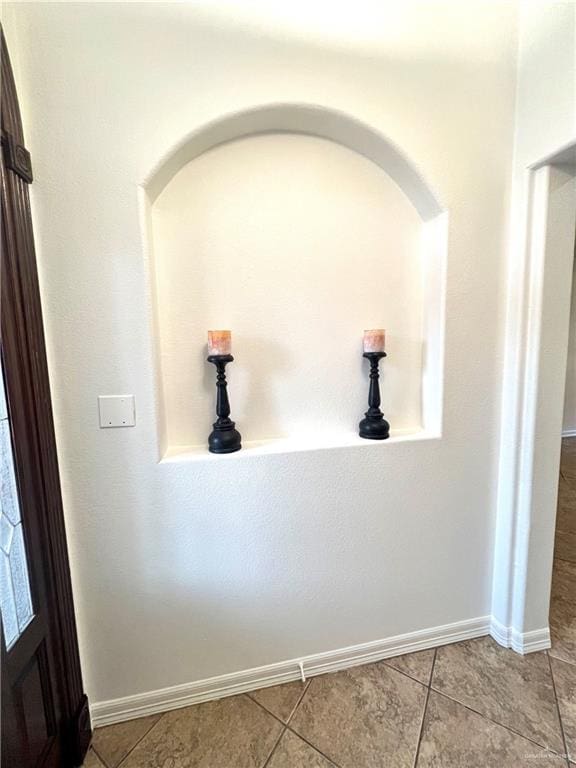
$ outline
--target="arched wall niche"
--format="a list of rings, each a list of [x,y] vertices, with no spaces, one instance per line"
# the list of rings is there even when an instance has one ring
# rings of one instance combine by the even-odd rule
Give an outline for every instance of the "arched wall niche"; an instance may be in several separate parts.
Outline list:
[[[152,170],[143,185],[152,203],[181,168],[206,151],[226,142],[248,136],[271,132],[293,133],[315,136],[333,141],[363,155],[384,170],[400,187],[412,203],[424,221],[432,220],[442,213],[443,209],[436,195],[415,167],[397,147],[384,136],[373,128],[345,113],[336,110],[314,105],[292,104],[273,104],[228,114],[203,126],[190,134]]]
[[[365,408],[367,377],[361,358],[360,342],[363,326],[388,325],[391,356],[384,367],[383,408],[392,417],[392,441],[437,437],[441,434],[447,215],[435,194],[406,156],[377,130],[341,112],[312,105],[284,104],[260,107],[226,115],[194,131],[157,165],[142,185],[141,196],[154,334],[160,455],[163,459],[210,458],[204,443],[213,419],[214,371],[204,360],[206,328],[232,326],[235,362],[229,369],[233,414],[244,433],[246,449],[236,456],[282,451],[361,445],[383,445],[359,439],[355,426]],[[259,285],[252,298],[248,294],[266,271],[251,234],[226,257],[210,235],[200,242],[189,231],[206,219],[218,212],[221,195],[230,204],[219,212],[227,219],[227,211],[247,202],[255,190],[243,187],[235,199],[228,186],[227,168],[234,167],[231,179],[254,177],[263,203],[272,205],[275,181],[264,177],[265,161],[274,162],[279,187],[288,180],[282,169],[297,177],[312,165],[325,163],[315,178],[329,176],[336,186],[347,186],[352,232],[366,211],[374,229],[365,242],[381,241],[382,265],[360,252],[349,258],[335,258],[338,267],[318,265],[318,275],[311,274],[308,298],[303,284],[277,291],[276,303],[265,305],[275,286]],[[339,326],[340,337],[327,347],[302,354],[306,339],[283,324],[282,301],[289,315],[295,290],[306,308],[314,305],[316,285],[325,283],[325,275],[342,285],[381,280],[383,301],[381,312],[372,293],[365,312],[339,301],[333,320],[350,314],[350,329]],[[302,204],[309,219],[324,216],[328,233],[330,186],[311,190],[308,176],[301,176]],[[233,281],[241,260],[244,278],[229,289],[223,306],[213,312],[228,257]],[[258,343],[244,321],[248,313],[263,314]],[[309,338],[327,336],[315,314],[309,320]],[[280,248],[278,281],[282,282],[282,263],[290,263],[295,252]],[[347,349],[346,358],[335,363],[330,347]],[[287,379],[298,375],[297,367],[303,376],[301,393]],[[291,238],[275,230],[274,250]],[[403,296],[385,292],[395,279]],[[307,250],[307,269],[314,266],[315,250]],[[246,280],[246,260],[254,257],[254,266]],[[325,242],[322,247],[338,249],[341,242]],[[273,409],[282,413],[282,420],[269,417]],[[230,226],[230,237],[237,238],[238,229]],[[198,293],[200,283],[207,286],[206,295]],[[238,300],[237,314],[227,308]],[[251,218],[249,208],[239,218]],[[259,230],[266,231],[266,215]],[[412,284],[405,282],[410,269]],[[390,303],[398,303],[395,315]],[[326,408],[321,393],[327,392]]]

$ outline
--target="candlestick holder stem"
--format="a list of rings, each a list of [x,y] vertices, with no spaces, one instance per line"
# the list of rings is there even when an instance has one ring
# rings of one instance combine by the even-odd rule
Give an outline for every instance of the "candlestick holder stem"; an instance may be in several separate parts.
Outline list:
[[[217,372],[217,396],[216,409],[217,419],[213,425],[213,430],[208,439],[209,452],[223,454],[237,451],[241,449],[241,436],[235,427],[235,423],[230,418],[230,407],[225,370],[227,364],[234,360],[233,355],[209,355],[207,360],[215,365]]]
[[[362,438],[378,440],[383,440],[389,438],[389,423],[385,420],[382,412],[380,408],[381,401],[379,383],[379,360],[387,356],[385,352],[367,352],[362,356],[370,361],[370,372],[369,376],[370,380],[368,403],[369,407],[365,414],[365,418],[360,421],[359,426],[359,434]]]

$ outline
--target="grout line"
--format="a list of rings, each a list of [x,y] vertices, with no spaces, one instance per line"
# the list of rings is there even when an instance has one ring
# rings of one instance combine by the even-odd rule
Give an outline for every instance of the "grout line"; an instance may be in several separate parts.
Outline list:
[[[437,658],[438,648],[434,648],[434,654],[430,671],[430,674],[428,682],[428,687],[430,688],[432,683],[433,675]]]
[[[87,757],[90,750],[92,750],[96,755],[98,759],[102,764],[105,768],[110,768],[108,762],[104,759],[93,745],[92,743],[91,743],[88,750],[86,754],[86,758]]]
[[[395,667],[390,664],[389,665],[385,659],[380,662],[372,662],[377,664],[382,663],[394,672],[396,672],[402,675],[410,680],[419,684],[426,688],[429,684]]]
[[[568,750],[566,738],[558,698],[554,676],[551,659],[548,653],[546,653],[548,661],[556,706],[560,728],[563,742],[564,746],[564,750],[567,766],[569,766],[568,757]]]
[[[286,726],[287,731],[288,730],[299,738],[323,757],[332,765],[336,768],[341,768],[339,764],[335,762],[335,760],[327,755],[314,744],[311,742],[300,733],[289,726]]]
[[[553,648],[547,649],[547,653],[554,658],[564,663],[568,664],[572,666],[576,666],[576,660],[568,660],[560,656],[556,655]]]
[[[336,763],[334,759],[325,754],[314,744],[306,739],[304,736],[289,725],[285,723],[279,718],[254,699],[250,699],[268,714],[284,726],[284,731],[288,730],[299,738],[330,762],[335,768],[340,768],[340,766]],[[310,680],[305,692],[306,693],[312,682],[312,680]],[[304,697],[304,693],[300,700],[299,704]]]
[[[278,722],[285,728],[289,726],[279,717],[275,714],[269,710],[262,704],[255,699],[250,696],[250,694],[244,694],[255,704],[259,707]]]
[[[135,749],[151,732],[161,721],[167,713],[161,713],[157,721],[151,725],[146,732],[142,735],[121,760],[117,765],[116,768],[121,768],[122,765],[129,756]]]
[[[429,676],[428,683],[422,680],[413,676],[406,672],[397,668],[390,663],[395,657],[390,657],[374,663],[382,663],[395,671],[411,680],[416,682],[425,687],[430,687],[438,650],[442,648],[472,641],[473,640],[483,638],[468,638],[470,639],[457,641],[449,644],[436,647],[432,649],[422,649],[425,650],[433,650],[434,654]],[[416,651],[404,655],[411,655],[411,653],[418,653],[422,651]]]
[[[423,709],[421,722],[420,725],[416,750],[414,755],[413,768],[416,768],[418,762],[421,744],[424,728],[425,719],[431,690],[430,688],[426,688],[426,696]]]
[[[286,722],[258,701],[251,695],[257,691],[247,692],[244,694],[252,701],[277,720],[284,726],[287,726],[295,713],[313,679],[308,679],[302,692],[292,710]]]
[[[490,722],[526,740],[553,755],[559,756],[559,753],[547,746],[545,746],[536,741],[532,738],[488,716],[455,698],[438,689],[431,687],[430,690],[454,702]]]
[[[303,690],[297,702],[293,708],[287,720],[287,724],[288,726],[300,705],[307,691],[311,684],[312,680],[310,678],[305,685]]]
[[[418,762],[422,738],[423,737],[425,720],[430,696],[431,684],[437,653],[437,649],[434,649],[434,654],[432,662],[428,684],[426,688],[426,696],[423,709],[418,738],[415,754],[414,755],[413,768],[416,768]]]
[[[279,744],[286,731],[286,725],[281,730],[281,731],[268,757],[262,767],[263,768],[267,768],[267,767]]]

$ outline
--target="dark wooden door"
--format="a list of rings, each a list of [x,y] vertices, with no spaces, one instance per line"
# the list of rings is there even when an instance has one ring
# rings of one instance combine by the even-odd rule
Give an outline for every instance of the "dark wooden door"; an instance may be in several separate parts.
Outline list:
[[[30,157],[25,149],[17,97],[3,32],[1,36],[1,142],[2,244],[0,278],[0,435],[1,445],[0,588],[2,616],[2,768],[66,768],[81,764],[90,739],[89,713],[81,677],[64,526],[31,219],[28,187],[32,180]]]

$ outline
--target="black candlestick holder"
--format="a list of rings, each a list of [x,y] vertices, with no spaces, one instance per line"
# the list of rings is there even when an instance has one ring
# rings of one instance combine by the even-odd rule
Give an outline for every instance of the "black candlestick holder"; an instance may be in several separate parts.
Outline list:
[[[385,352],[367,352],[362,356],[370,361],[370,382],[368,402],[369,406],[364,418],[359,422],[359,435],[363,438],[377,440],[383,440],[388,438],[390,428],[389,423],[385,420],[382,412],[380,408],[381,399],[379,385],[379,360],[387,356]]]
[[[227,384],[225,372],[226,365],[234,360],[233,355],[211,355],[206,359],[217,367],[217,398],[216,409],[217,419],[213,426],[213,430],[208,439],[209,452],[221,454],[231,453],[241,449],[241,434],[235,429],[235,424],[230,418],[230,405],[227,390]]]

